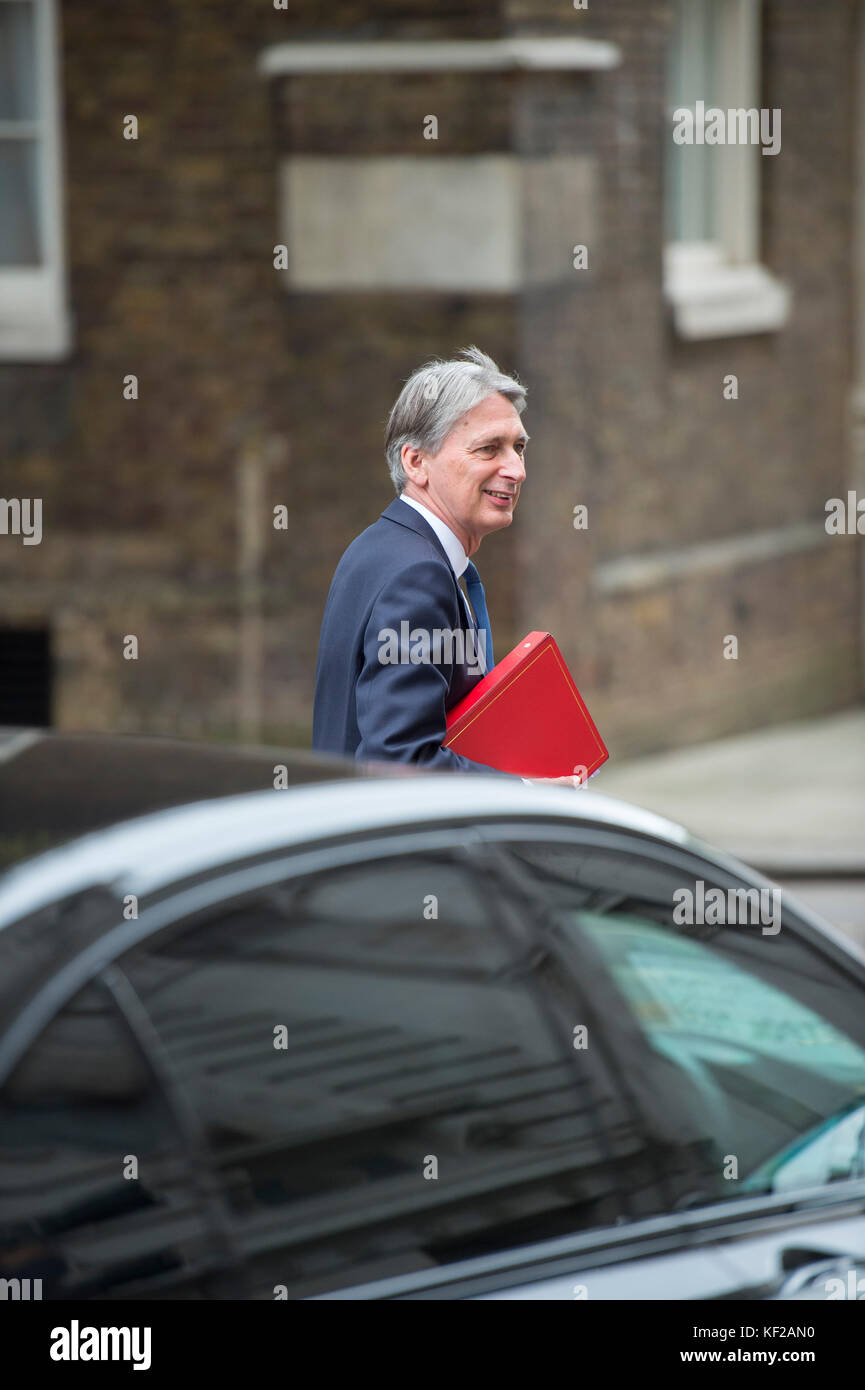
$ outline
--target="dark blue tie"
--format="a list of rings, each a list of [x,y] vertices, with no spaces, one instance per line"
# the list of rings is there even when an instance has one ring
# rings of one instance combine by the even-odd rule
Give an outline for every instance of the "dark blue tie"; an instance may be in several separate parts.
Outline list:
[[[469,598],[479,630],[485,632],[485,654],[486,672],[491,671],[494,665],[493,645],[491,627],[483,586],[478,572],[473,562],[469,561],[464,573]]]

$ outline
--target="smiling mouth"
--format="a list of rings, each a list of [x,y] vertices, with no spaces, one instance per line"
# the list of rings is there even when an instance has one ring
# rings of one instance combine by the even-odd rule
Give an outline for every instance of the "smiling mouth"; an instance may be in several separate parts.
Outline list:
[[[514,499],[514,494],[486,489],[483,489],[484,492],[492,497],[500,500],[513,501]]]

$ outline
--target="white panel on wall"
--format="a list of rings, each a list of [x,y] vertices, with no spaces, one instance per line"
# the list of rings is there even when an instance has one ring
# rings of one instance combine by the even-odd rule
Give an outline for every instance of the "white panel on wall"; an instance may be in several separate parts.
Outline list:
[[[432,155],[364,158],[293,156],[284,160],[281,169],[282,236],[288,249],[287,288],[310,291],[426,289],[446,291],[514,291],[527,284],[564,283],[574,277],[573,248],[576,243],[593,244],[597,222],[596,162],[584,156],[551,156],[530,161],[506,155],[458,157]]]
[[[430,155],[423,157],[385,157],[363,158],[292,156],[282,162],[282,237],[288,248],[287,284],[290,289],[313,291],[391,289],[430,289],[464,291],[509,291],[519,284],[520,240],[519,165],[508,155],[457,157]]]

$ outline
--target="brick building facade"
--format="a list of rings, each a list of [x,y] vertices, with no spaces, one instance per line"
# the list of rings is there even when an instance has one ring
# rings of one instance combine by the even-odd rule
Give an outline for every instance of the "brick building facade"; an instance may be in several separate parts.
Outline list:
[[[8,636],[30,629],[50,634],[53,721],[57,726],[308,742],[318,627],[330,577],[343,548],[393,497],[381,449],[384,419],[404,377],[422,360],[476,342],[529,385],[529,470],[513,528],[486,541],[478,554],[500,654],[532,627],[553,630],[614,754],[637,752],[842,706],[862,697],[860,540],[825,534],[824,503],[856,484],[848,411],[855,380],[856,57],[862,15],[850,0],[763,0],[759,41],[762,105],[783,110],[783,150],[759,161],[759,259],[789,292],[790,313],[777,329],[688,338],[678,331],[663,281],[667,66],[675,9],[661,0],[592,0],[585,12],[562,0],[479,0],[450,7],[428,0],[345,0],[327,7],[301,0],[281,11],[258,0],[155,0],[143,7],[93,1],[59,7],[70,347],[41,361],[8,350],[0,362],[0,493],[44,499],[42,544],[0,535],[1,618]],[[273,267],[310,175],[339,185],[351,162],[463,162],[513,203],[516,259],[503,286],[448,283],[337,285],[340,241],[376,213],[333,197],[329,283]],[[505,37],[587,41],[586,53],[558,64],[502,56],[467,69],[446,56],[432,69],[351,67],[351,52],[385,39],[417,50],[443,40],[479,44]],[[308,42],[338,44],[349,55],[345,72],[261,55]],[[443,245],[431,227],[428,257],[438,270]],[[572,265],[574,243],[588,247],[587,269]],[[138,140],[122,138],[128,114],[138,117]],[[273,507],[287,507],[288,529],[273,528]],[[123,639],[138,637],[138,660],[125,660]],[[576,505],[588,507],[588,529],[574,529]],[[723,381],[736,375],[739,399],[725,398]],[[738,637],[738,660],[723,657],[728,636]],[[423,137],[428,115],[437,116],[437,139]],[[138,399],[123,396],[129,375],[137,377]]]

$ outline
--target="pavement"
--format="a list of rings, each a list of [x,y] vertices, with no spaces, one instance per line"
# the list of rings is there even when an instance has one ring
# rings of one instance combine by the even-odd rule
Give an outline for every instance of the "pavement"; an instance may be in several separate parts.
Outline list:
[[[602,768],[591,788],[663,814],[709,842],[730,851],[750,863],[785,870],[865,874],[865,707],[818,719],[780,725]]]
[[[782,884],[865,945],[865,708],[856,708],[819,719],[789,723],[605,767],[591,783],[592,788],[665,815],[709,843],[730,852]]]

